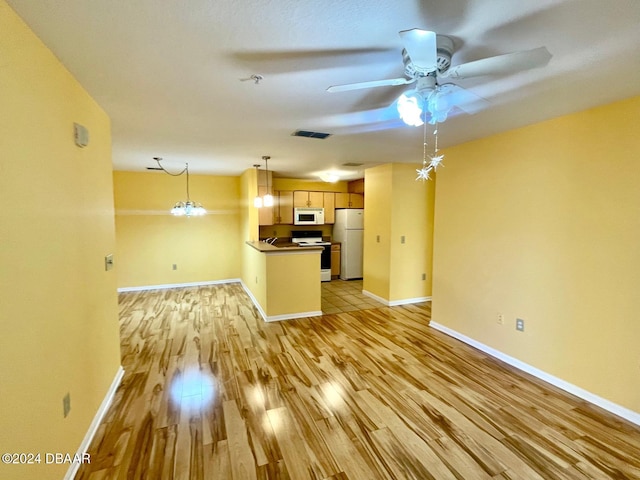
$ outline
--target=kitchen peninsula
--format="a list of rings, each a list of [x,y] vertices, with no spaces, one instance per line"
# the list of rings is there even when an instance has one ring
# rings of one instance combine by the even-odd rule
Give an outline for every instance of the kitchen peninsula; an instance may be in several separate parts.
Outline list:
[[[264,242],[246,241],[246,248],[251,271],[247,272],[244,278],[243,286],[266,321],[273,321],[321,315],[320,257],[324,247],[275,246]]]

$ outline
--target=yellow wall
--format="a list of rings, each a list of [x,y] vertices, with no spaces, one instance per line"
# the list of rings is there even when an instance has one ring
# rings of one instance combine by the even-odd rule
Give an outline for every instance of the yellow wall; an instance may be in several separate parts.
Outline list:
[[[365,170],[365,181],[367,188],[365,199],[364,282],[363,289],[392,303],[431,296],[431,288],[434,188],[435,179],[427,182],[416,181],[415,171],[420,165],[405,164],[387,164]],[[401,237],[405,238],[405,243],[401,243]]]
[[[109,118],[50,52],[4,2],[0,1],[0,201],[3,207],[0,216],[0,320],[2,327],[0,338],[0,378],[2,405],[0,409],[0,452],[75,452],[83,439],[120,366],[115,270],[105,271],[104,256],[115,251],[111,163],[111,138]],[[0,465],[0,478],[31,479],[61,479],[69,465],[44,465],[39,465]],[[84,149],[74,145],[73,122],[87,126],[91,142]],[[62,398],[68,392],[71,398],[71,413],[63,419]]]
[[[257,191],[257,175],[255,169],[250,169],[243,172],[240,178],[240,208],[241,230],[240,234],[241,252],[241,279],[245,286],[251,290],[258,302],[262,305],[266,302],[266,282],[261,282],[258,286],[258,280],[266,275],[263,255],[246,245],[246,241],[258,241],[258,209],[253,206],[253,200]]]
[[[321,312],[320,254],[321,253],[266,255],[267,281],[267,304],[266,312],[268,316],[295,314],[305,312]]]
[[[255,300],[263,309],[266,314],[267,302],[267,263],[265,254],[245,244],[244,249],[245,267],[243,271],[243,282],[246,288],[250,290]]]
[[[130,287],[214,281],[240,278],[241,270],[240,177],[190,175],[190,195],[192,200],[202,203],[207,210],[207,215],[199,217],[175,217],[168,212],[176,201],[186,199],[186,175],[175,177],[162,172],[114,172],[118,276],[118,287]],[[164,166],[171,171],[179,171],[183,165],[178,163],[175,169],[168,163]],[[178,269],[173,270],[174,263]]]
[[[320,256],[320,251],[312,252],[307,250],[298,252],[262,252],[247,244],[245,245],[247,262],[243,279],[244,286],[249,290],[260,307],[267,321],[276,320],[278,316],[299,316],[306,313],[321,311]]]
[[[390,285],[392,210],[391,200],[393,191],[391,179],[393,168],[392,163],[365,169],[365,182],[367,190],[365,197],[364,239],[363,254],[363,289],[383,299],[389,300]]]
[[[446,167],[438,175],[436,199],[433,306],[433,320],[469,337],[633,411],[640,412],[640,322],[636,319],[640,308],[640,160],[640,101],[638,97],[497,135],[446,150]],[[515,331],[515,317],[525,319],[525,332]],[[505,314],[505,325],[497,324],[497,313]]]

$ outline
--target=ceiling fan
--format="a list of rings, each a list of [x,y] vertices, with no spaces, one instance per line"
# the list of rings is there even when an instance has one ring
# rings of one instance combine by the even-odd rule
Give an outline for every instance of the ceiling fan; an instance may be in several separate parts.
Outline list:
[[[444,122],[452,108],[457,107],[466,113],[473,114],[487,106],[489,102],[475,94],[453,83],[441,83],[446,79],[460,79],[488,75],[500,75],[545,66],[552,56],[545,47],[511,53],[482,59],[451,67],[451,61],[454,51],[454,42],[450,37],[415,28],[398,32],[404,45],[402,56],[405,77],[331,86],[326,90],[332,93],[377,87],[416,84],[414,88],[403,93],[397,101],[398,110],[403,121],[409,125],[419,126],[423,124],[423,114],[430,113],[430,123]]]

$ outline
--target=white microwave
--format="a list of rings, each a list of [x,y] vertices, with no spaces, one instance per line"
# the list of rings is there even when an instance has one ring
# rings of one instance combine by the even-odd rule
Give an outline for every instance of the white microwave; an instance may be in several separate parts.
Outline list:
[[[324,225],[324,208],[294,208],[294,225]]]

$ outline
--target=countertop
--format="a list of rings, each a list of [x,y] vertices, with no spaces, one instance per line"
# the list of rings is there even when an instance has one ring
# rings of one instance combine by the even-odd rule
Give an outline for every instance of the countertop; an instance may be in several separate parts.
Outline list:
[[[324,249],[324,246],[310,247],[301,247],[296,244],[288,243],[272,245],[264,242],[254,241],[246,241],[247,244],[260,252],[269,253],[288,251],[294,252],[303,250],[308,251],[320,251]]]

